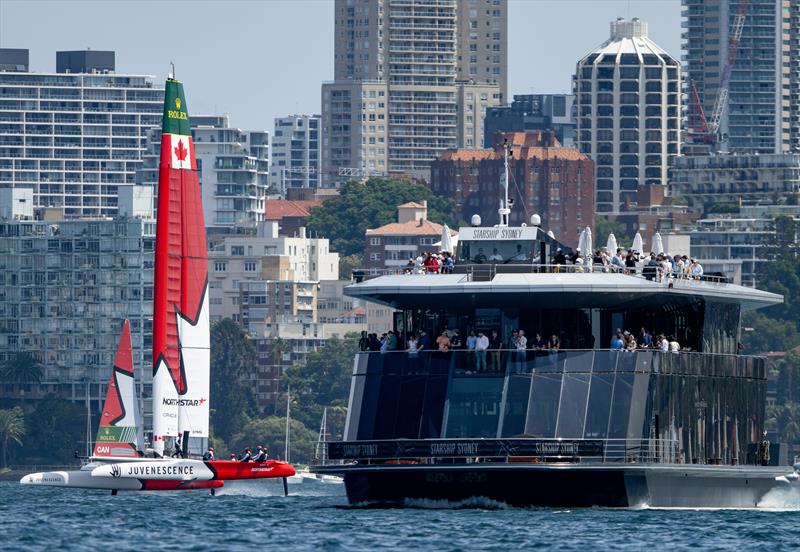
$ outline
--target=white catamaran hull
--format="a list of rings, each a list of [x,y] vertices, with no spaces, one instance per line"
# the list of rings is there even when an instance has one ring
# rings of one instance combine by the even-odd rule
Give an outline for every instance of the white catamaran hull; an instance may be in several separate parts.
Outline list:
[[[91,470],[79,470],[77,471],[59,471],[32,473],[21,478],[20,483],[24,485],[80,488],[93,489],[116,490],[142,490],[143,485],[139,480],[133,479],[127,479],[123,480],[111,478],[100,478],[92,476]]]
[[[191,459],[175,459],[143,463],[139,462],[126,462],[102,465],[95,468],[90,472],[94,478],[130,479],[197,481],[205,481],[214,479],[216,474],[202,461]]]

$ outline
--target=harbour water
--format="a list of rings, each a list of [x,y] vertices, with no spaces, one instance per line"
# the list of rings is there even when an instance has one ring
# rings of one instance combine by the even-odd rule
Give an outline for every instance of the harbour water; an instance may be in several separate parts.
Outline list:
[[[441,504],[411,504],[405,509],[349,508],[341,484],[290,489],[290,497],[283,497],[279,482],[232,484],[214,497],[205,492],[121,493],[115,497],[101,491],[48,488],[25,488],[13,483],[0,483],[0,550],[132,550],[155,549],[206,550],[497,550],[547,548],[562,550],[625,550],[754,549],[790,550],[800,548],[800,492],[796,490],[773,492],[757,510],[704,510],[516,509],[477,502],[458,508]]]

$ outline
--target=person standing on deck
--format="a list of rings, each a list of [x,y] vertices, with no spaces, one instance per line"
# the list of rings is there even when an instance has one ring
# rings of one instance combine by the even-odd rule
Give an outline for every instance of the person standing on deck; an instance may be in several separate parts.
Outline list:
[[[493,371],[497,372],[501,371],[502,340],[497,330],[492,330],[491,334],[489,346],[491,350],[491,367]]]
[[[486,352],[490,345],[489,338],[481,331],[479,331],[475,344],[476,366],[477,372],[485,372],[487,369],[486,356]]]

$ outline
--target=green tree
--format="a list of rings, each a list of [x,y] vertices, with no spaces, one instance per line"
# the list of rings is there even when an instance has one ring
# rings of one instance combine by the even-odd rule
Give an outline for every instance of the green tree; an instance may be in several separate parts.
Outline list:
[[[286,426],[285,416],[269,416],[269,417],[251,420],[237,432],[231,441],[232,450],[239,452],[246,447],[254,448],[257,444],[268,447],[271,458],[279,458],[284,459]],[[313,459],[314,452],[319,435],[314,431],[309,429],[297,419],[291,419],[290,424],[290,460],[293,462],[310,463]]]
[[[763,312],[757,311],[747,311],[742,315],[743,325],[742,341],[745,354],[757,354],[767,352],[784,352],[800,345],[800,335],[795,324],[781,319],[768,316]]]
[[[406,202],[428,200],[428,218],[433,221],[454,227],[458,224],[453,199],[435,196],[429,188],[420,183],[397,180],[373,178],[363,184],[359,182],[350,182],[343,185],[338,197],[328,200],[320,206],[312,208],[308,224],[309,231],[313,234],[328,237],[331,241],[331,249],[345,256],[359,254],[363,251],[366,229],[376,228],[397,220],[397,206]]]
[[[36,408],[28,417],[28,427],[27,438],[21,454],[27,461],[32,462],[51,464],[67,463],[72,460],[74,451],[79,449],[81,444],[86,442],[87,437],[85,433],[86,410],[83,405],[51,396],[37,402]],[[88,439],[94,439],[94,435],[90,435]]]
[[[334,337],[328,340],[325,347],[307,355],[305,362],[291,367],[286,372],[285,383],[291,391],[292,400],[298,405],[293,408],[292,417],[301,421],[306,427],[318,428],[322,417],[324,408],[328,406],[328,434],[331,439],[341,439],[344,423],[344,414],[348,403],[354,356],[358,349],[358,335],[353,333],[341,338]]]
[[[744,344],[748,350],[756,353],[770,351],[788,351],[800,345],[800,264],[798,260],[798,224],[790,217],[780,216],[775,218],[771,226],[775,234],[766,236],[763,246],[767,262],[757,263],[756,284],[761,289],[783,295],[783,303],[755,312],[746,312],[743,318],[744,326],[753,329],[744,333]]]
[[[608,238],[609,234],[613,232],[617,240],[619,247],[624,247],[623,243],[627,244],[632,242],[632,238],[626,235],[626,230],[624,225],[615,220],[611,220],[606,216],[599,214],[595,216],[595,232],[594,236],[595,246],[600,247],[604,247]]]
[[[28,352],[16,352],[8,362],[3,364],[0,376],[3,382],[21,384],[39,383],[43,376],[43,370],[42,366],[32,354]]]
[[[15,443],[22,446],[22,440],[26,431],[23,410],[19,407],[8,409],[0,410],[0,445],[2,445],[1,465],[3,468],[7,467],[7,452],[9,443]]]
[[[230,319],[225,319],[214,324],[211,329],[211,387],[212,391],[211,404],[211,421],[215,434],[225,442],[229,442],[234,433],[246,424],[252,416],[256,414],[255,398],[249,378],[258,365],[258,356],[255,346],[246,333],[237,323]]]
[[[345,255],[340,257],[339,264],[339,279],[349,279],[351,276],[354,269],[363,268],[363,256],[358,254],[354,254],[352,255]]]

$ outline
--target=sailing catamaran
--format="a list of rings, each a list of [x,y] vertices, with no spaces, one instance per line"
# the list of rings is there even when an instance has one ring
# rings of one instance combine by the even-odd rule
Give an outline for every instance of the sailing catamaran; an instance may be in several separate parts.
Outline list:
[[[155,258],[153,342],[153,450],[149,458],[142,453],[143,440],[137,414],[129,324],[125,323],[109,387],[94,454],[81,470],[30,474],[21,479],[22,484],[130,490],[216,489],[223,486],[223,480],[243,479],[284,478],[294,475],[295,469],[286,462],[271,460],[264,462],[241,462],[226,460],[203,461],[187,457],[192,444],[203,446],[209,435],[210,337],[209,332],[208,267],[204,221],[194,148],[182,83],[172,78],[166,80],[159,175]],[[166,443],[174,444],[181,437],[183,445],[181,458],[163,459]]]

